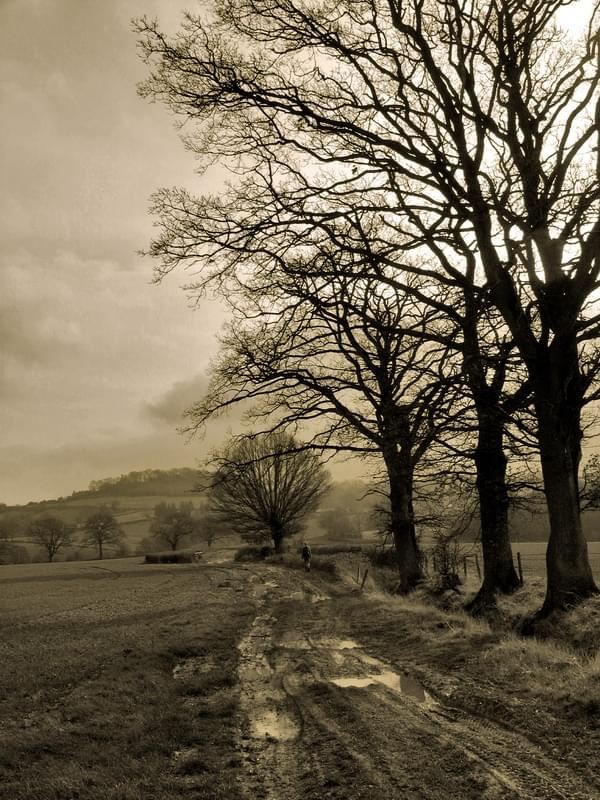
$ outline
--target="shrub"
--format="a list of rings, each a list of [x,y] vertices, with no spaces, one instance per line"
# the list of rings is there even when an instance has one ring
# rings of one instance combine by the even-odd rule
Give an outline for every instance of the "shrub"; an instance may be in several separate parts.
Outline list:
[[[167,551],[155,553],[149,553],[145,554],[144,563],[151,564],[157,564],[188,563],[192,563],[193,551],[182,550],[180,551]]]
[[[324,560],[319,559],[319,560],[311,562],[311,569],[321,571],[329,574],[336,577],[338,576],[338,570],[335,561],[330,559]]]
[[[318,555],[334,555],[342,553],[359,553],[363,552],[362,546],[358,545],[338,544],[340,545],[321,545],[311,546],[311,552],[313,556]],[[302,548],[300,546],[297,552],[301,553]]]
[[[434,573],[433,580],[433,590],[442,593],[449,590],[457,591],[462,582],[459,576],[459,571],[462,554],[460,541],[455,530],[447,532],[439,530],[434,532],[434,545],[432,551],[432,560]]]
[[[376,567],[391,568],[397,569],[398,565],[397,553],[394,547],[388,547],[386,548],[375,548],[368,552],[368,557],[371,564]]]
[[[256,561],[263,560],[274,554],[274,548],[269,545],[264,545],[260,546],[254,545],[248,545],[237,550],[234,557],[234,561],[240,562],[241,561]]]

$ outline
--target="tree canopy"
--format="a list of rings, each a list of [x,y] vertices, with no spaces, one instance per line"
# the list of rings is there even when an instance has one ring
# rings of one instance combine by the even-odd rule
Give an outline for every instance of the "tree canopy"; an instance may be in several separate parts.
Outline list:
[[[272,541],[276,551],[280,553],[284,539],[301,532],[305,518],[318,507],[320,500],[329,488],[328,475],[314,452],[300,449],[299,443],[289,434],[278,432],[260,436],[250,436],[235,440],[219,456],[219,465],[213,476],[209,506],[214,515],[230,529],[250,541]]]
[[[201,523],[193,516],[194,509],[193,502],[182,502],[178,504],[162,502],[156,505],[154,509],[154,517],[150,526],[150,533],[164,544],[168,545],[172,550],[176,550],[184,541],[199,531]]]
[[[582,35],[575,39],[559,28],[558,12],[570,3],[505,0],[355,0],[315,5],[295,0],[224,0],[203,18],[187,14],[181,32],[169,40],[154,22],[140,21],[138,28],[151,73],[141,92],[164,101],[187,120],[186,143],[205,163],[218,159],[240,175],[223,196],[195,198],[184,190],[162,190],[154,200],[163,228],[150,250],[160,261],[158,277],[184,263],[202,266],[194,287],[200,292],[208,283],[235,289],[257,274],[268,275],[283,258],[310,265],[326,243],[345,241],[346,269],[365,272],[411,292],[409,276],[418,275],[432,286],[458,289],[492,304],[509,332],[530,384],[551,530],[548,551],[548,582],[544,614],[596,592],[579,518],[578,473],[581,454],[581,411],[594,386],[600,362],[594,340],[600,330],[600,316],[593,301],[599,278],[600,206],[598,3],[594,3]]]
[[[31,521],[28,527],[28,532],[34,542],[35,542],[46,551],[49,562],[52,562],[54,558],[60,549],[71,544],[72,539],[73,527],[69,525],[60,518],[50,515],[45,515]]]
[[[83,533],[81,539],[82,544],[96,548],[99,560],[103,558],[105,545],[118,545],[123,540],[123,532],[113,512],[107,508],[103,508],[87,517],[83,525]]]

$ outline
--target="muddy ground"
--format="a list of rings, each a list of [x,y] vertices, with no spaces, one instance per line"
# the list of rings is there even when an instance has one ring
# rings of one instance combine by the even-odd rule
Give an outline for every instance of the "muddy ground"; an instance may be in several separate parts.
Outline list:
[[[514,798],[578,800],[600,798],[600,660],[590,631],[600,627],[600,599],[560,623],[564,642],[578,640],[575,650],[559,642],[525,640],[456,611],[446,612],[418,593],[406,601],[383,593],[371,572],[361,592],[365,566],[335,556],[336,575],[322,569],[305,574],[298,563],[240,564],[207,560],[198,565],[145,565],[133,558],[105,564],[45,565],[0,571],[0,800],[256,800],[338,799],[351,800],[467,800]],[[517,593],[510,603],[516,608],[528,598]]]
[[[581,800],[600,797],[600,787],[589,759],[598,744],[595,730],[584,731],[552,717],[549,709],[520,704],[512,686],[503,695],[482,674],[480,682],[465,663],[464,654],[456,660],[450,647],[446,658],[439,644],[450,641],[440,622],[440,638],[415,635],[408,625],[394,624],[392,609],[378,597],[361,595],[354,586],[275,566],[251,566],[244,575],[257,606],[253,622],[239,644],[239,732],[235,746],[241,756],[239,786],[241,797],[292,800],[303,798],[398,798],[403,800],[437,798],[516,798]],[[577,731],[588,739],[583,757],[577,741]],[[231,582],[240,581],[239,567],[232,568]]]

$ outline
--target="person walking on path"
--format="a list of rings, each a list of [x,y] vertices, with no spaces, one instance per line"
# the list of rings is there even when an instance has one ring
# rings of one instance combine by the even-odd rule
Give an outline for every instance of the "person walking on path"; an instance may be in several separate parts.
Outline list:
[[[307,542],[304,542],[302,549],[302,557],[304,564],[305,571],[310,571],[311,565],[311,550]]]

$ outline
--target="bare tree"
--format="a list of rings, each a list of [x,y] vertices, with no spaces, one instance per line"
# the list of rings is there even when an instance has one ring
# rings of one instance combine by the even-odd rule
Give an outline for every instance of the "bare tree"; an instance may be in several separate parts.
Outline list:
[[[183,502],[178,505],[167,503],[158,503],[154,509],[154,518],[150,524],[150,533],[159,540],[167,544],[172,550],[176,550],[184,540],[190,537],[199,531],[199,522],[193,516],[194,505],[189,502]]]
[[[9,558],[11,551],[13,548],[13,539],[14,537],[13,528],[6,519],[0,519],[0,563],[5,563],[5,558]]]
[[[581,527],[577,478],[580,456],[582,406],[598,364],[588,358],[588,342],[598,334],[600,318],[589,299],[597,285],[600,187],[596,101],[598,85],[598,6],[594,3],[586,33],[577,41],[567,40],[556,24],[557,12],[568,3],[502,0],[492,3],[429,0],[341,1],[326,12],[292,0],[223,2],[207,22],[188,14],[184,32],[171,42],[152,24],[140,22],[143,50],[153,71],[143,90],[198,123],[187,135],[188,146],[203,157],[229,159],[248,176],[230,189],[245,216],[254,203],[260,210],[246,231],[287,228],[287,248],[302,248],[328,225],[348,220],[356,209],[368,210],[380,223],[369,232],[370,252],[391,263],[399,277],[414,270],[436,282],[464,287],[491,300],[506,324],[528,373],[537,420],[538,439],[551,529],[547,558],[548,582],[543,614],[596,592]],[[151,250],[162,259],[162,270],[220,251],[205,234],[219,201],[195,203],[186,192],[162,192],[155,205],[167,224]],[[287,200],[276,214],[264,188],[276,182]],[[404,264],[398,254],[426,250],[437,259],[435,268],[418,259]],[[313,221],[297,220],[298,208],[309,209]],[[196,238],[188,225],[196,218],[204,228]],[[245,240],[229,234],[241,257]]]
[[[422,577],[417,547],[412,496],[415,470],[433,464],[438,471],[445,465],[438,441],[462,409],[455,410],[456,382],[462,381],[445,345],[428,341],[423,332],[442,326],[439,313],[373,279],[351,280],[322,268],[317,276],[288,276],[276,310],[271,300],[268,313],[253,304],[244,308],[244,318],[231,326],[222,341],[222,354],[215,364],[206,397],[190,411],[194,428],[232,403],[253,399],[252,417],[265,419],[270,429],[304,423],[311,433],[310,446],[324,452],[343,452],[384,459],[391,511],[390,526],[397,554],[401,590],[410,591]],[[271,299],[273,282],[284,283],[281,274],[271,276]]]
[[[583,471],[580,495],[581,505],[582,511],[600,508],[600,455],[594,454],[589,459],[585,465]]]
[[[55,556],[60,549],[71,544],[72,539],[73,527],[67,524],[64,520],[50,515],[46,515],[38,518],[31,521],[28,527],[28,533],[32,540],[46,551],[49,562],[52,562]]]
[[[280,432],[261,436],[252,436],[235,440],[225,449],[219,458],[219,466],[213,477],[209,502],[211,510],[218,519],[233,532],[249,540],[272,540],[276,553],[281,552],[284,539],[301,532],[305,517],[317,508],[321,498],[329,488],[328,476],[316,455],[308,450],[299,450],[299,443],[288,434]]]
[[[114,514],[108,508],[103,508],[87,517],[83,525],[83,533],[81,539],[81,544],[85,546],[96,547],[99,559],[103,558],[105,545],[118,545],[123,539],[123,532]]]

